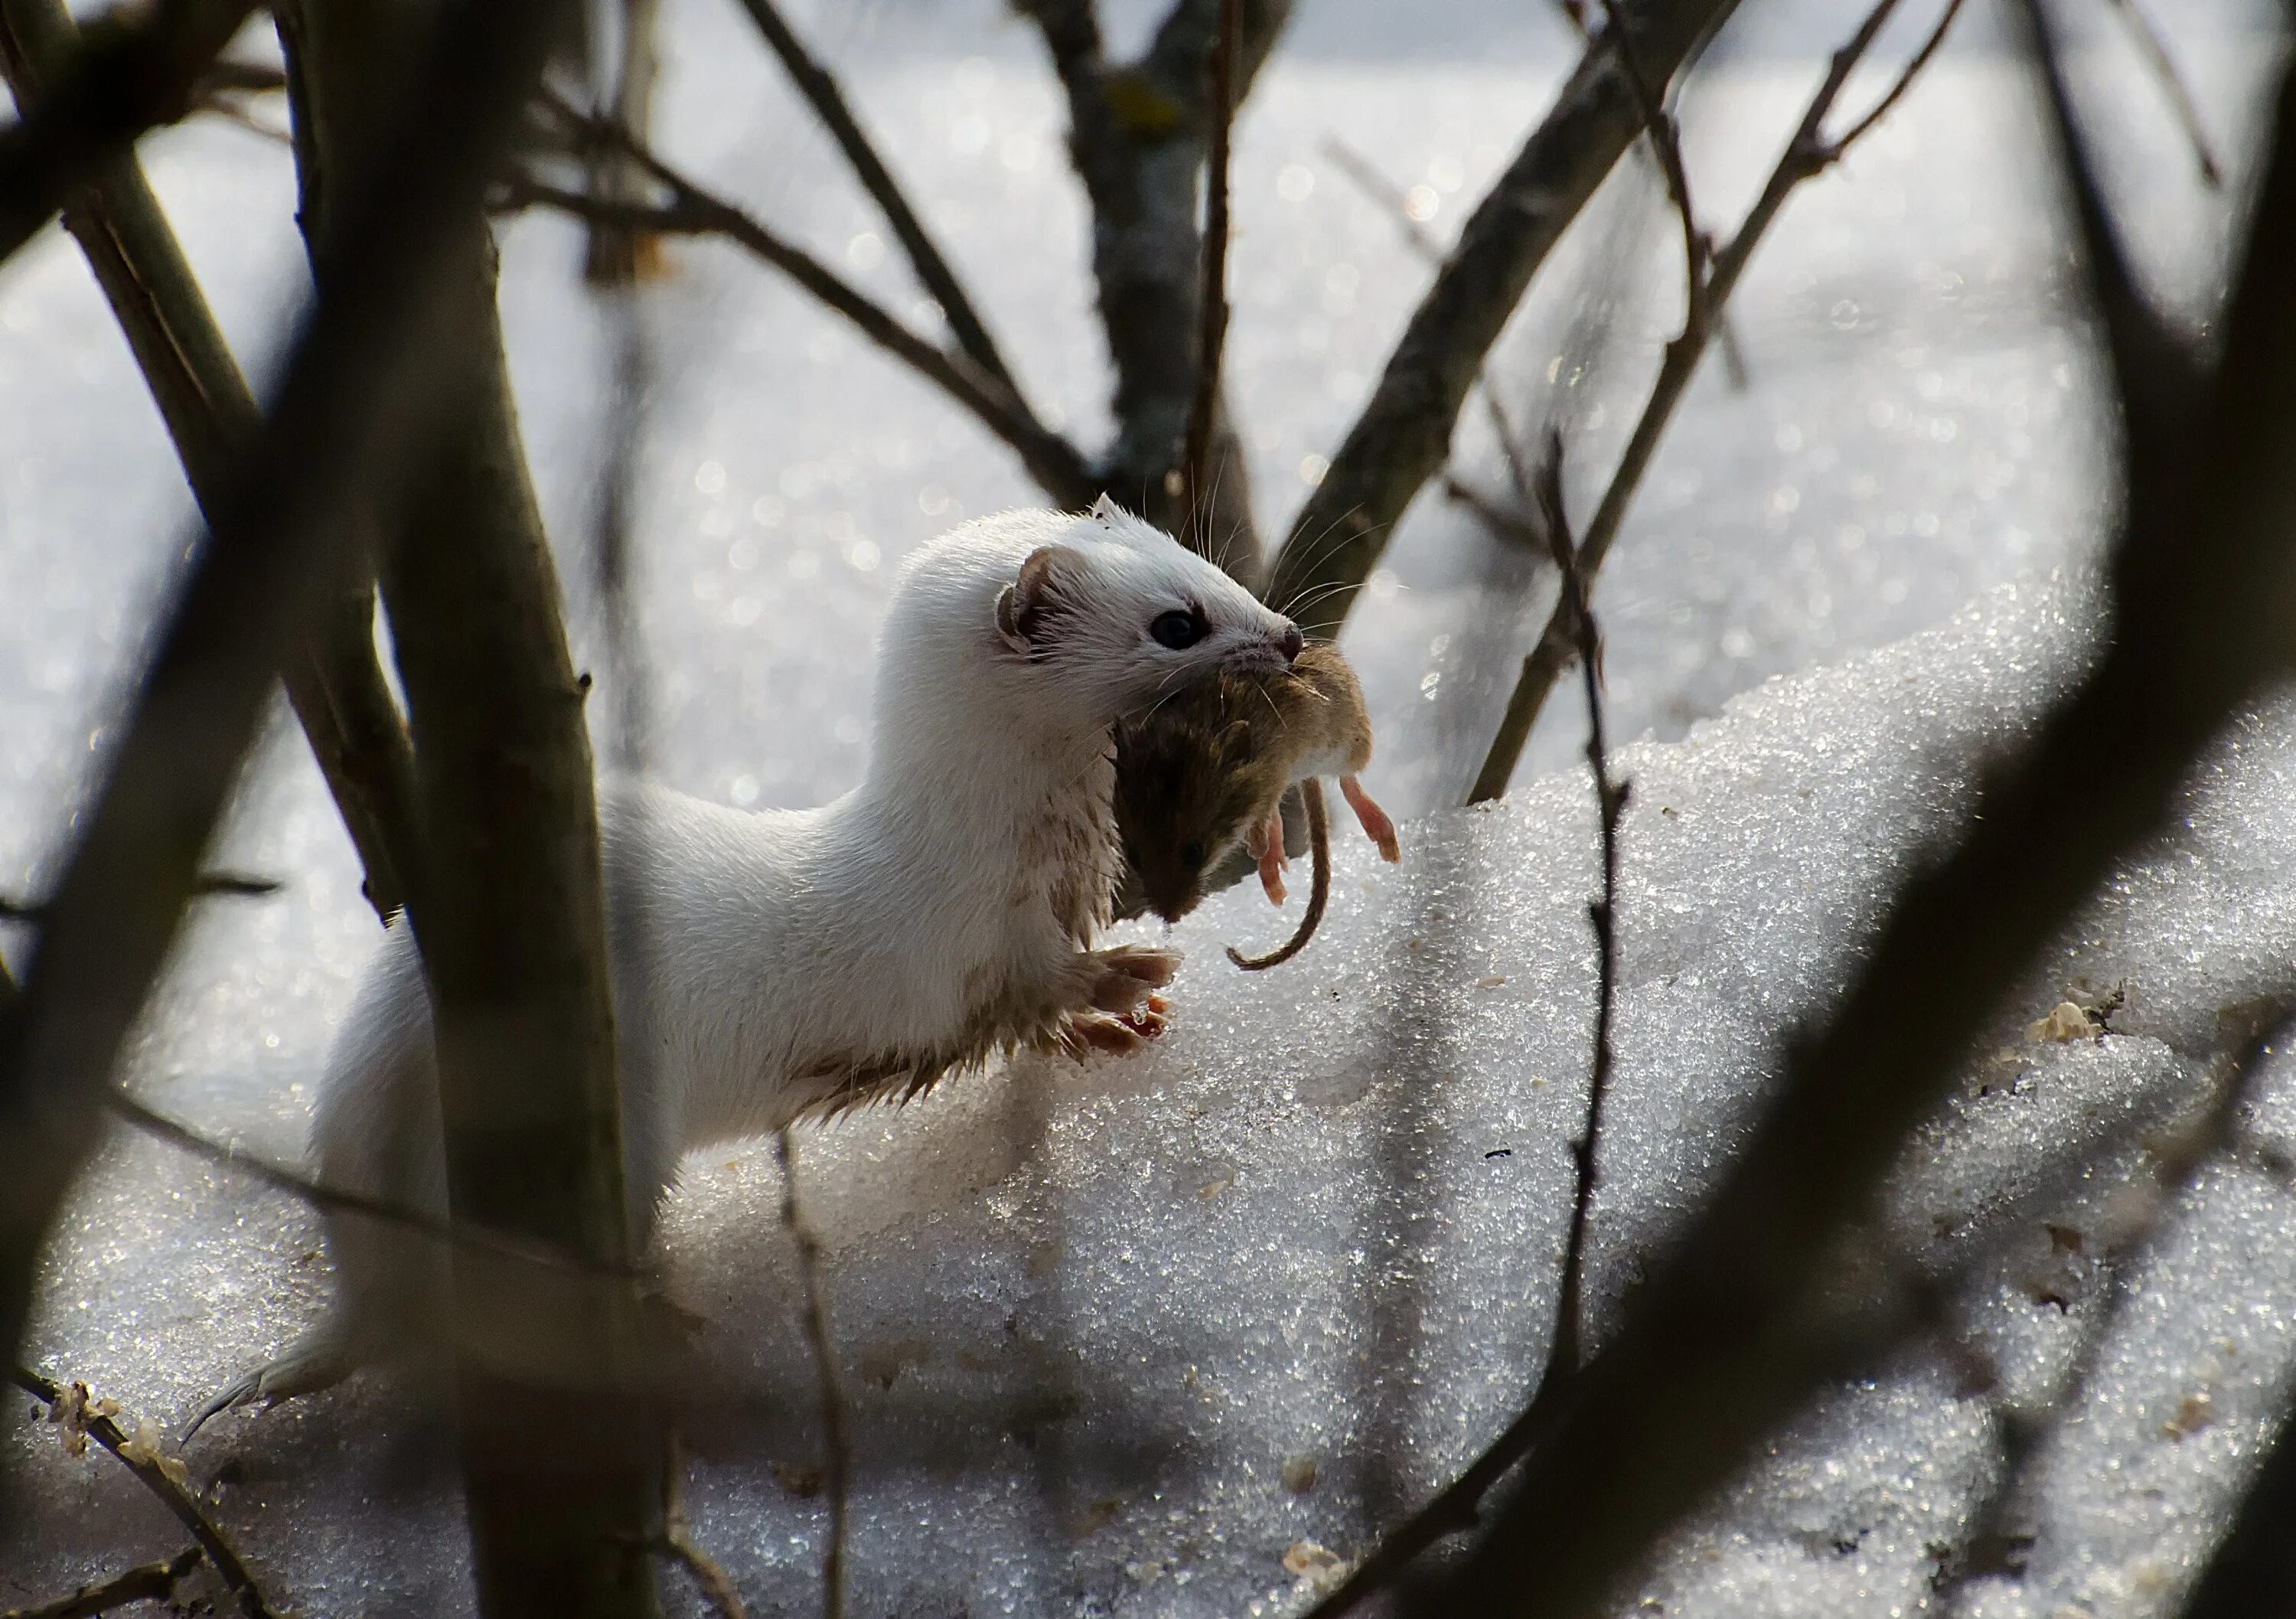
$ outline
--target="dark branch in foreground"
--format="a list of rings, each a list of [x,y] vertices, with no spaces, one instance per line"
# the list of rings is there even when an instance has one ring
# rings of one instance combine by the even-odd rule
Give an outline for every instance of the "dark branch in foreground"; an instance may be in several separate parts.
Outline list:
[[[1564,230],[1643,127],[1634,93],[1606,40],[1591,45],[1548,115],[1482,200],[1393,351],[1370,399],[1317,488],[1293,521],[1266,593],[1275,603],[1316,601],[1300,614],[1303,628],[1321,637],[1335,634],[1357,587],[1370,577],[1393,522],[1443,462],[1467,391],[1534,275]],[[1734,0],[1665,0],[1651,8],[1636,34],[1637,59],[1654,80],[1669,80],[1702,39],[1734,10]]]
[[[107,1411],[90,1409],[88,1391],[84,1384],[61,1385],[24,1367],[12,1367],[10,1381],[49,1407],[52,1415],[75,1431],[83,1430],[121,1462],[185,1529],[234,1598],[245,1619],[275,1619],[244,1562],[177,1478],[183,1464],[152,1451],[148,1434],[127,1434]]]
[[[172,232],[132,152],[101,165],[90,185],[66,203],[62,218],[109,302],[163,419],[196,498],[211,522],[228,496],[236,460],[260,431],[261,414]],[[403,905],[418,861],[413,830],[413,760],[405,729],[375,654],[371,565],[359,557],[282,670],[289,697],[362,862],[366,898],[385,922]],[[42,86],[78,48],[79,29],[62,0],[0,0],[0,66],[20,105],[37,103]],[[221,62],[212,64],[201,85],[220,78],[267,86],[281,80],[276,70]]]
[[[803,45],[772,0],[742,0],[742,4],[837,144],[899,242],[920,284],[939,306],[956,345],[983,374],[1019,399],[1021,389],[961,283],[849,109],[835,77]]]
[[[140,1602],[169,1600],[177,1586],[200,1563],[203,1555],[197,1545],[184,1549],[171,1558],[140,1566],[106,1581],[83,1586],[70,1596],[30,1608],[12,1608],[0,1613],[0,1619],[86,1619]]]
[[[197,870],[281,665],[338,572],[353,513],[392,481],[430,397],[433,331],[425,317],[445,267],[454,212],[479,204],[486,175],[510,139],[562,0],[453,0],[424,33],[428,94],[417,116],[398,121],[355,198],[302,338],[284,365],[264,428],[242,456],[155,646],[43,925],[32,974],[0,1024],[0,1344],[20,1342],[43,1237],[97,1134],[102,1090],[176,933]]]
[[[10,257],[110,162],[130,151],[135,139],[157,125],[175,121],[192,111],[194,85],[254,7],[250,0],[167,0],[145,12],[117,14],[63,61],[37,105],[0,133],[0,261]]]
[[[2195,1118],[2148,1144],[2146,1185],[2136,1186],[2108,1207],[2106,1229],[2094,1234],[2098,1258],[2112,1269],[2107,1294],[2096,1306],[2071,1364],[2045,1406],[2038,1410],[1998,1407],[1995,1418],[2004,1452],[2002,1469],[1963,1538],[1964,1549],[1999,1548],[2013,1541],[2013,1513],[2030,1498],[2031,1468],[2048,1451],[2050,1440],[2078,1411],[2104,1351],[2129,1314],[2137,1284],[2155,1259],[2169,1217],[2192,1188],[2203,1166],[2238,1153],[2241,1123],[2256,1099],[2261,1073],[2296,1023],[2296,992],[2290,992],[2260,1018],[2251,1012],[2241,1019],[2254,1030],[2213,1064],[2215,1092]],[[1961,1591],[1984,1567],[1964,1551],[1962,1566],[1939,1588],[1941,1611],[1957,1614]],[[2243,1608],[2244,1615],[2289,1611],[2284,1604],[2260,1603]]]
[[[278,880],[226,873],[206,873],[196,878],[192,889],[193,897],[263,898],[277,893],[283,885]],[[49,903],[17,900],[0,895],[0,921],[38,922],[50,912]]]
[[[1751,256],[1794,188],[1828,168],[1896,103],[1938,48],[1961,7],[1962,0],[1948,0],[1933,30],[1878,104],[1839,139],[1827,140],[1823,127],[1851,72],[1894,10],[1897,0],[1883,0],[1832,61],[1827,75],[1754,205],[1729,244],[1713,257],[1702,293],[1693,297],[1684,332],[1669,343],[1649,399],[1578,547],[1579,566],[1590,588],[1610,549],[1636,490]],[[1531,653],[1527,655],[1496,735],[1468,797],[1472,803],[1502,796],[1540,711],[1571,653],[1576,630],[1559,602]]]
[[[2203,396],[2163,412],[2189,374],[2153,375],[2113,329],[2112,357],[2128,401],[2125,514],[2112,563],[2113,606],[2100,659],[2019,756],[1988,768],[1960,842],[1910,879],[1833,1011],[1793,1051],[1782,1090],[1706,1210],[1629,1303],[1625,1322],[1574,1380],[1572,1396],[1472,1555],[1431,1597],[1425,1612],[1587,1614],[1651,1542],[1741,1467],[1759,1442],[1831,1375],[1849,1327],[1822,1303],[1822,1269],[1912,1130],[1944,1096],[1972,1045],[2042,949],[2116,864],[2170,815],[2193,760],[2234,711],[2290,664],[2284,627],[2296,607],[2296,579],[2286,536],[2296,524],[2296,305],[2285,293],[2296,268],[2296,103],[2284,84],[2253,232],[2235,277],[2220,368]]]
[[[845,1572],[844,1553],[850,1452],[841,1395],[820,1277],[820,1254],[817,1240],[801,1218],[797,1202],[795,1155],[790,1131],[785,1126],[774,1138],[775,1156],[782,1179],[781,1218],[794,1244],[805,1301],[804,1324],[818,1380],[819,1410],[825,1451],[824,1485],[830,1513],[829,1533],[824,1557],[824,1619],[840,1619],[844,1610]]]

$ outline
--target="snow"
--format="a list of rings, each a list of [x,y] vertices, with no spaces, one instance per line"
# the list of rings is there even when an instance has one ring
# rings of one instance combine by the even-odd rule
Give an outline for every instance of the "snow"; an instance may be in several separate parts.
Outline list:
[[[1347,643],[1365,677],[1382,752],[1371,785],[1406,824],[1406,864],[1389,869],[1348,836],[1324,931],[1303,957],[1265,974],[1235,973],[1222,943],[1262,947],[1288,930],[1240,890],[1176,935],[1176,1028],[1134,1060],[1020,1064],[897,1112],[805,1132],[803,1204],[825,1242],[833,1330],[856,1437],[855,1614],[1273,1615],[1302,1606],[1284,1554],[1302,1541],[1356,1556],[1457,1470],[1520,1404],[1545,1352],[1593,999],[1594,810],[1562,693],[1505,803],[1446,810],[1538,614],[1536,600],[1486,606],[1516,564],[1439,501],[1423,501],[1400,530]],[[1598,1336],[1644,1257],[1728,1163],[1778,1067],[1778,1046],[1842,983],[1894,881],[1952,834],[1977,760],[2013,743],[2079,669],[2097,610],[2109,431],[2030,147],[2016,74],[1984,52],[1948,54],[1843,172],[1793,205],[1736,306],[1754,385],[1701,382],[1623,536],[1601,596],[1627,823],[1613,1122],[1603,1144],[1588,1307]],[[1957,1541],[1994,1481],[1993,1402],[2041,1411],[2116,1297],[2099,1251],[2147,1177],[2148,1151],[2213,1085],[2225,1013],[2287,982],[2296,914],[2296,752],[2284,702],[2243,718],[2197,770],[2173,835],[2128,865],[2048,956],[1912,1150],[1880,1227],[1918,1264],[1967,1272],[1966,1335],[1995,1361],[1997,1389],[1932,1349],[1828,1393],[1634,1582],[1669,1614],[1879,1615],[1933,1605],[1937,1549]],[[677,785],[740,803],[812,803],[858,775],[869,696],[864,651],[906,547],[962,516],[1029,498],[1008,458],[787,290],[728,251],[679,249],[648,315],[660,382],[648,422],[643,625],[656,662],[653,767]],[[2205,1551],[2296,1370],[2296,1211],[2266,1157],[2212,1161],[2136,1265],[2073,1418],[2041,1449],[2023,1580],[1995,1577],[1966,1594],[1995,1616],[2164,1613]],[[0,892],[37,892],[173,563],[189,505],[135,375],[69,245],[53,237],[0,272]],[[1303,490],[1301,464],[1329,451],[1424,275],[1318,149],[1334,125],[1453,225],[1559,77],[1562,61],[1535,40],[1479,61],[1332,43],[1277,59],[1240,133],[1234,361],[1263,515],[1272,527]],[[287,877],[277,900],[210,905],[181,949],[135,1046],[133,1083],[152,1104],[281,1160],[299,1153],[319,1056],[375,935],[332,808],[283,719],[251,769],[219,863]],[[309,1319],[325,1284],[307,1212],[132,1135],[115,1138],[57,1231],[32,1351],[45,1367],[172,1424]],[[1078,198],[1062,169],[1058,109],[1025,38],[940,16],[906,54],[856,72],[855,92],[1038,395],[1089,441],[1103,429]],[[694,1532],[758,1613],[809,1611],[827,1522],[819,1499],[793,1492],[821,1457],[794,1276],[762,1149],[689,1163],[662,1226],[673,1296],[711,1323],[699,1341],[708,1420],[689,1426]],[[307,1614],[453,1615],[469,1610],[460,1506],[435,1432],[403,1392],[377,1378],[218,1425],[193,1449],[194,1475],[278,1598]],[[665,84],[665,145],[904,303],[912,295],[858,238],[878,228],[734,19],[674,7],[684,43]],[[193,126],[153,144],[155,178],[227,326],[249,355],[299,284],[285,159],[240,132]],[[512,358],[542,496],[562,542],[583,533],[598,429],[595,315],[568,282],[574,236],[554,221],[510,227],[504,253]],[[179,1533],[116,1467],[0,1404],[11,1533],[0,1538],[0,1607],[172,1549]],[[1615,275],[1618,374],[1569,402],[1586,463],[1575,502],[1669,325],[1665,226],[1630,174],[1602,205],[1632,226],[1623,247],[1573,247],[1510,335],[1501,373],[1528,403],[1580,300]],[[2151,102],[2129,84],[2111,172],[2146,225],[2140,251],[2188,316],[2212,292],[2229,208],[2195,201]],[[1808,61],[1758,52],[1725,62],[1688,109],[1701,193],[1726,212],[1773,153],[1808,77]],[[2220,44],[2202,56],[2223,145],[2251,118],[2265,57]],[[2042,1041],[2025,1030],[2067,999],[2128,987],[2103,1042]],[[2250,1136],[2296,1151],[2296,1089],[2276,1065]],[[563,546],[586,637],[578,543]]]

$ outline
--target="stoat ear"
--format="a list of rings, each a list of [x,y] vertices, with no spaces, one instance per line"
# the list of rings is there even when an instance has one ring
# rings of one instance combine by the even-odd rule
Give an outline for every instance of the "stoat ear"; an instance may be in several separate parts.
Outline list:
[[[1039,659],[1046,654],[1055,637],[1055,620],[1074,599],[1070,587],[1086,565],[1080,554],[1062,546],[1046,546],[1031,553],[1024,562],[1013,584],[1005,587],[997,598],[996,617],[998,631],[1011,648]]]

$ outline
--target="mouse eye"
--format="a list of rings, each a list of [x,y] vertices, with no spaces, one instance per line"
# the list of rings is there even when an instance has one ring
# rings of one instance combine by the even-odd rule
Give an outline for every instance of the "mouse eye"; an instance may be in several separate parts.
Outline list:
[[[1209,627],[1200,611],[1174,610],[1160,614],[1150,623],[1149,631],[1152,637],[1168,650],[1183,650],[1197,643],[1209,632]]]
[[[1206,850],[1202,842],[1192,840],[1184,843],[1181,851],[1183,861],[1191,867],[1201,867],[1206,856]]]

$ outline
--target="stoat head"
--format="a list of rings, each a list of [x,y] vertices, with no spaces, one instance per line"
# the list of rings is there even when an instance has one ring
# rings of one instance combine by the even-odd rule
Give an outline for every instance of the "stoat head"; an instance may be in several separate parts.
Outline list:
[[[1065,530],[1029,552],[995,601],[995,630],[1009,655],[1046,671],[1073,695],[1088,698],[1112,722],[1207,675],[1266,673],[1287,669],[1303,648],[1302,632],[1214,565],[1103,496],[1086,514],[1069,520]]]

